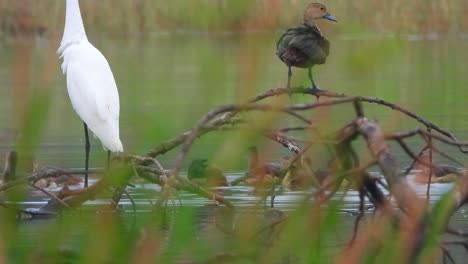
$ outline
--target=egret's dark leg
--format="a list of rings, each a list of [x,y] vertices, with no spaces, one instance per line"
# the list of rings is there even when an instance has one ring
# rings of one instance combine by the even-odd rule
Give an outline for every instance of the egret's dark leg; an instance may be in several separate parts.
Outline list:
[[[287,85],[287,89],[290,89],[290,82],[292,74],[291,66],[288,66],[288,78]]]
[[[110,157],[111,153],[108,149],[107,156],[107,170],[109,170],[110,166]]]
[[[90,145],[88,132],[88,128],[86,123],[82,123],[84,124],[85,140],[86,141],[85,144],[85,178],[84,187],[87,188],[88,186],[88,177],[89,161]]]

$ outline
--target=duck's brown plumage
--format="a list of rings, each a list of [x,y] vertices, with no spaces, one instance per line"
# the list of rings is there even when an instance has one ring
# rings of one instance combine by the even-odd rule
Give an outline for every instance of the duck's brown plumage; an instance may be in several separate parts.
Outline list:
[[[416,162],[413,168],[420,171],[414,176],[414,182],[424,184],[428,183],[429,181],[432,183],[446,183],[453,182],[468,173],[467,172],[459,168],[453,166],[431,162],[429,151],[429,149],[425,149],[419,158],[423,162]],[[428,164],[432,164],[434,167],[430,168]]]
[[[281,36],[276,45],[277,51],[277,55],[288,67],[288,77],[287,88],[290,88],[290,82],[292,74],[291,67],[308,68],[308,75],[314,90],[318,91],[319,89],[314,82],[311,68],[315,65],[325,63],[330,51],[330,42],[324,38],[320,30],[315,23],[316,20],[321,19],[325,19],[336,22],[337,21],[333,16],[328,13],[326,8],[323,4],[317,3],[311,3],[306,8],[304,15],[304,19],[303,23],[295,27],[290,28]]]
[[[277,56],[287,65],[302,68],[309,68],[317,64],[324,64],[328,55],[329,55],[330,45],[329,41],[324,38],[317,26],[311,26],[305,23],[289,29],[280,37],[277,43]]]

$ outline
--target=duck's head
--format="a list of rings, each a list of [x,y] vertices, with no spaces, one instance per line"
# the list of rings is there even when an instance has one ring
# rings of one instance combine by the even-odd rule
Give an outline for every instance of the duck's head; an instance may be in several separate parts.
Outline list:
[[[315,24],[314,20],[321,19],[326,19],[332,21],[337,22],[337,19],[333,17],[330,13],[328,13],[326,6],[322,4],[318,3],[312,3],[307,6],[307,7],[304,13],[304,23],[311,25],[315,25]]]

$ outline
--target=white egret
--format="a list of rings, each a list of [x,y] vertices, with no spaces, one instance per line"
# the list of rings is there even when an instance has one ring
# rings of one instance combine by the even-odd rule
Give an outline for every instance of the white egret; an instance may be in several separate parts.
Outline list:
[[[119,137],[119,111],[120,111],[118,90],[110,67],[106,59],[99,50],[94,47],[88,40],[84,27],[79,6],[79,0],[66,0],[66,12],[64,32],[60,46],[57,52],[63,60],[61,68],[67,79],[67,87],[69,96],[73,107],[84,123],[85,142],[85,188],[88,184],[88,178],[89,156],[90,146],[88,132],[88,127],[101,142],[104,148],[108,150],[108,166],[109,164],[110,152],[123,152],[123,147]]]

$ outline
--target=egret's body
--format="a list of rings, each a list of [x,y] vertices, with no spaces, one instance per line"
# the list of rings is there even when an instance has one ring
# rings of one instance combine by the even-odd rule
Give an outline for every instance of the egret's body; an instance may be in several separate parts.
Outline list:
[[[101,142],[104,148],[112,152],[123,152],[123,147],[119,137],[119,112],[120,110],[118,90],[110,67],[106,59],[98,49],[97,49],[88,41],[81,16],[78,0],[67,0],[66,5],[66,14],[64,34],[58,52],[63,59],[62,68],[63,73],[67,75],[67,83],[68,93],[73,107],[76,112],[84,122],[86,141],[86,169],[88,169],[89,147],[89,142],[87,130],[89,128]],[[87,185],[87,176],[86,174],[85,185]]]
[[[62,54],[64,58],[63,69],[67,76],[67,86],[69,95],[74,109],[89,128],[100,140],[105,148],[113,152],[122,152],[123,148],[119,138],[119,97],[117,87],[111,70],[105,58],[91,43],[85,41],[76,45],[72,45],[65,50]]]

